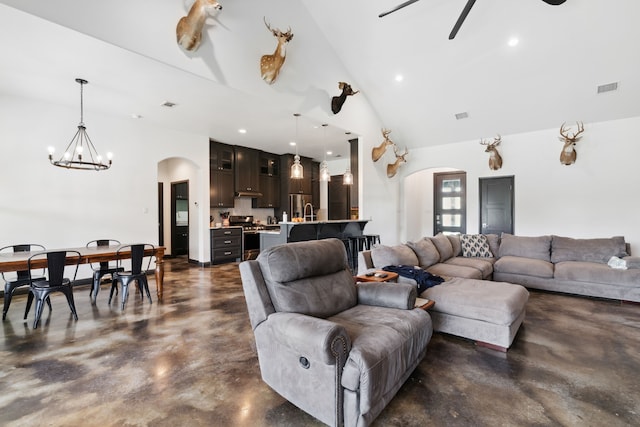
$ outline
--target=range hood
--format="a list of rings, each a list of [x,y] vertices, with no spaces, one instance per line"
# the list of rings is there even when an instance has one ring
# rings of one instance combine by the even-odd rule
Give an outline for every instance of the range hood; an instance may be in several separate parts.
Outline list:
[[[264,195],[260,192],[256,191],[241,191],[235,193],[235,197],[247,197],[254,198],[261,197]]]

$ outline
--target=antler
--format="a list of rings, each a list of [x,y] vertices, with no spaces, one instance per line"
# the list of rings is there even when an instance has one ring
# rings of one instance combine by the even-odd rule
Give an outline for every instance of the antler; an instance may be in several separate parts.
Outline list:
[[[483,139],[481,139],[480,143],[481,145],[485,145],[490,147],[494,147],[500,144],[501,142],[501,135],[497,134],[499,135],[493,139],[495,140],[492,142],[486,141]]]
[[[388,136],[391,132],[391,130],[389,129],[382,128],[381,131],[384,139],[387,140],[389,139]]]
[[[584,132],[584,126],[582,122],[576,122],[577,126],[578,124],[578,129],[573,135],[569,136],[568,132],[569,131],[564,129],[565,123],[567,122],[563,123],[560,129],[560,134],[563,139],[568,142],[575,142],[580,139],[579,135],[583,132]]]

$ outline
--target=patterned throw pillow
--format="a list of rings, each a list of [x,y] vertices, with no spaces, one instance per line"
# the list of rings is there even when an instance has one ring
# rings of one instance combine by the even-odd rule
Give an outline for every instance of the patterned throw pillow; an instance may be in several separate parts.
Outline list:
[[[482,257],[493,258],[493,255],[490,249],[489,243],[485,235],[480,234],[474,235],[466,235],[461,235],[460,241],[461,240],[462,251],[463,257]]]

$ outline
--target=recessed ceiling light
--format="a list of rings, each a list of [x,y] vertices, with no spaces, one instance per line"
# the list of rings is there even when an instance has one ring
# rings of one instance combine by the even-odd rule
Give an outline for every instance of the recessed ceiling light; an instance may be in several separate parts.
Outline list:
[[[403,80],[403,75],[399,74],[398,73],[395,77],[395,81],[398,82],[404,81]]]
[[[513,37],[509,39],[507,43],[509,45],[507,46],[513,47],[517,46],[519,44],[519,40],[517,37]]]
[[[327,155],[331,155],[334,153],[331,151],[327,151],[326,153]]]
[[[134,113],[133,112],[130,116],[131,118],[136,119],[140,119],[144,116]]]
[[[246,134],[247,132],[247,130],[245,129],[238,129],[238,133],[242,134]]]
[[[292,142],[289,142],[290,147],[291,146],[295,146],[297,145],[295,141],[290,141]]]
[[[169,101],[164,101],[161,105],[161,106],[171,108],[177,105],[176,103]]]

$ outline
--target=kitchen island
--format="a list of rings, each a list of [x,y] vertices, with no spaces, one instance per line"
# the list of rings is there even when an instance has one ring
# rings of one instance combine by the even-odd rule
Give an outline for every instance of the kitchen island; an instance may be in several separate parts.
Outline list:
[[[345,239],[351,237],[362,236],[364,228],[369,220],[328,220],[326,221],[280,222],[280,231],[259,231],[260,237],[260,251],[264,250],[276,245],[294,242],[332,238]]]

